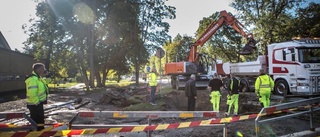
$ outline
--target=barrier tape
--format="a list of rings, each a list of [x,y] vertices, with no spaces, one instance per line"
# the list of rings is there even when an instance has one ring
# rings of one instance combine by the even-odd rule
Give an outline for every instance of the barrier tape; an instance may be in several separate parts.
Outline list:
[[[2,127],[3,128],[22,128],[27,127],[32,125],[21,125],[23,126],[16,125],[9,123],[11,124],[0,124],[0,131]],[[64,125],[64,123],[56,123],[52,124],[37,124],[37,126],[47,126],[45,125],[50,126],[51,126],[55,128],[56,127],[58,127]]]
[[[273,114],[275,114],[297,110],[304,108],[309,108],[313,106],[309,105],[308,106],[304,106],[290,109],[275,111],[271,111],[275,110],[272,106],[268,112],[267,110],[267,113],[258,114],[254,114],[239,116],[230,117],[224,118],[214,119],[198,121],[186,122],[168,124],[152,125],[147,125],[131,126],[116,128],[112,128],[90,129],[72,130],[50,131],[45,131],[19,132],[0,132],[0,136],[3,137],[24,137],[45,136],[61,136],[82,135],[86,135],[108,133],[129,132],[137,132],[148,131],[159,130],[174,129],[191,127],[202,126],[208,126],[214,124],[221,124],[234,122],[251,119],[255,118],[259,116],[263,116]],[[320,106],[320,104],[316,105],[314,106]]]

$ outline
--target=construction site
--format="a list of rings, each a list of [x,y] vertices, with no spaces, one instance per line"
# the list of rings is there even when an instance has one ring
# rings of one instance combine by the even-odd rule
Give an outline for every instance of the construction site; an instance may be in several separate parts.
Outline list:
[[[46,129],[42,131],[36,131],[30,132],[27,130],[33,128],[32,123],[26,118],[28,114],[24,99],[18,99],[1,103],[0,106],[1,129],[0,136],[73,136],[77,135],[86,136],[156,136],[160,137],[171,136],[188,136],[203,137],[215,136],[219,137],[232,136],[236,136],[240,133],[244,136],[248,137],[253,136],[284,136],[288,135],[295,136],[315,136],[319,135],[318,128],[320,125],[320,113],[316,111],[318,107],[319,99],[309,101],[303,101],[309,103],[292,103],[303,99],[289,99],[291,103],[290,106],[279,106],[261,113],[262,107],[258,102],[255,93],[241,93],[239,99],[239,116],[225,116],[226,106],[226,92],[222,92],[222,98],[220,108],[220,112],[213,112],[210,103],[209,92],[206,90],[198,90],[198,98],[196,102],[196,112],[186,111],[187,105],[187,100],[183,90],[168,90],[170,84],[163,84],[161,90],[156,95],[156,106],[150,105],[148,100],[149,94],[146,88],[146,83],[139,86],[131,86],[120,88],[111,87],[103,89],[98,89],[90,92],[86,92],[82,89],[71,88],[54,91],[50,94],[49,101],[45,108],[45,117]],[[283,98],[274,95],[271,99],[272,106],[283,104]],[[259,133],[255,130],[257,127],[255,120],[260,115],[260,121],[268,121],[260,124]],[[301,134],[302,130],[311,132]],[[20,118],[18,112],[23,114]],[[310,109],[310,104],[313,104]],[[270,120],[280,118],[277,120]]]
[[[320,137],[320,61],[319,12],[320,4],[315,2],[301,3],[294,1],[250,1],[246,3],[235,1],[229,2],[229,6],[235,8],[237,13],[221,10],[196,20],[198,27],[192,36],[178,34],[172,37],[168,34],[170,25],[165,19],[176,19],[176,8],[167,4],[169,0],[144,0],[90,1],[80,0],[56,1],[50,0],[40,1],[34,0],[37,19],[29,17],[29,24],[23,24],[22,29],[28,37],[23,43],[24,48],[12,50],[0,29],[0,137],[30,137],[67,136],[96,137],[276,137]],[[218,110],[212,105],[216,99],[219,106]],[[191,109],[190,104],[195,99],[195,110]],[[213,79],[219,81],[214,84]]]

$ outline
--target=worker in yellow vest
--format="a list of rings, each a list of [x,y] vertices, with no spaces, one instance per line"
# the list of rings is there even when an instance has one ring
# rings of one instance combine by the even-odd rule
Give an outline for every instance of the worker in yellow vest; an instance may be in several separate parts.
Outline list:
[[[45,76],[46,69],[44,64],[40,63],[34,63],[32,67],[33,70],[31,74],[27,76],[25,81],[26,85],[26,98],[27,108],[28,108],[30,112],[30,116],[33,121],[38,124],[37,131],[44,129],[44,113],[43,104],[47,103],[47,99],[49,92],[49,90],[46,84],[42,78],[43,77]]]
[[[274,86],[274,82],[272,78],[268,75],[267,75],[263,69],[260,69],[260,76],[256,79],[255,84],[255,92],[259,98],[259,102],[263,104],[263,107],[267,107],[270,106],[270,102],[271,92],[273,90]]]
[[[210,92],[211,90],[210,98],[211,96],[210,102],[212,103],[213,107],[213,111],[218,111],[220,110],[220,106],[221,90],[222,90],[224,85],[223,86],[222,80],[218,78],[218,74],[216,72],[213,76],[213,79],[210,80],[207,88],[208,88]]]
[[[155,94],[157,87],[158,82],[157,84],[157,77],[156,70],[154,67],[148,75],[149,86],[151,87],[150,98],[150,104],[152,105],[156,105],[155,100]]]
[[[230,74],[230,82],[227,88],[228,88],[228,93],[230,96],[231,100],[229,102],[228,113],[227,111],[226,115],[230,115],[231,109],[233,107],[234,107],[234,111],[233,112],[236,117],[238,115],[238,111],[239,103],[238,105],[239,99],[239,92],[240,92],[242,88],[241,88],[242,86],[240,82],[240,80],[239,80],[232,74]]]

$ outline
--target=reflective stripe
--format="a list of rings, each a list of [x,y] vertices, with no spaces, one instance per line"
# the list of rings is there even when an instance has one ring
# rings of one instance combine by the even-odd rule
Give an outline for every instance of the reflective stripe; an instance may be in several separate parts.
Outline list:
[[[28,89],[38,88],[38,86],[29,86]]]
[[[268,75],[269,81],[269,83],[267,84],[262,84],[262,80],[260,76],[258,77],[260,80],[260,86],[258,87],[263,88],[271,88],[271,84],[270,77]]]
[[[41,103],[39,102],[35,104],[28,102],[27,101],[27,105],[37,105]]]
[[[44,92],[40,94],[37,96],[41,97],[47,94]]]
[[[270,88],[270,85],[264,84],[265,85],[260,85],[260,88]]]
[[[232,91],[233,87],[233,77],[231,80],[230,88]],[[238,80],[238,86],[240,86],[240,80],[236,79],[236,78],[234,79]]]

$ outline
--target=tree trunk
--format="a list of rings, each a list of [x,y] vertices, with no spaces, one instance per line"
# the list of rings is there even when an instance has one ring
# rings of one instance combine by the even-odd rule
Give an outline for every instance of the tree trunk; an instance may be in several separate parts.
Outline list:
[[[103,87],[107,86],[105,85],[107,78],[107,76],[108,72],[105,67],[103,67],[102,70],[103,73],[102,78],[102,83],[101,81],[102,86],[105,86]]]
[[[96,80],[97,86],[98,87],[103,87],[102,84],[100,73],[100,72],[96,70],[95,73]]]
[[[89,58],[90,74],[90,79],[89,84],[91,88],[94,88],[95,87],[94,82],[95,78],[95,74],[94,59],[94,51],[93,36],[93,25],[90,24],[88,25],[87,26],[88,33],[87,38],[87,44],[89,48]]]

